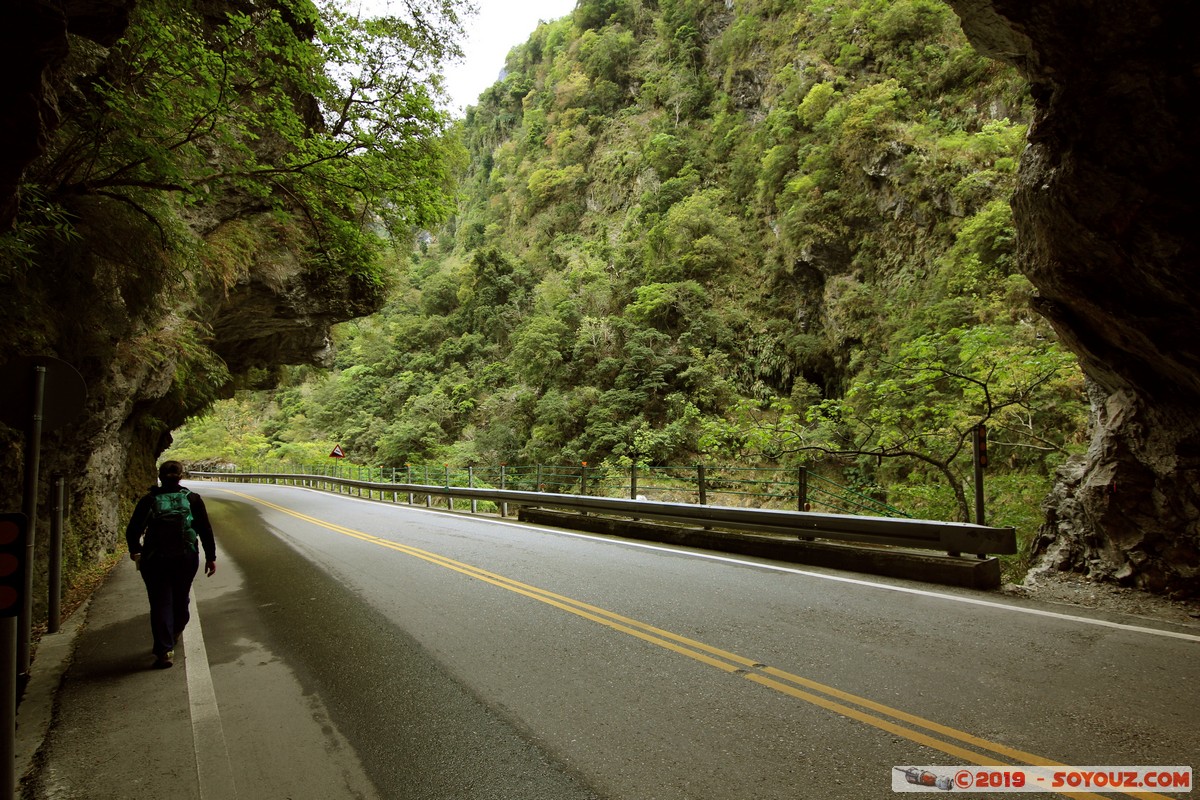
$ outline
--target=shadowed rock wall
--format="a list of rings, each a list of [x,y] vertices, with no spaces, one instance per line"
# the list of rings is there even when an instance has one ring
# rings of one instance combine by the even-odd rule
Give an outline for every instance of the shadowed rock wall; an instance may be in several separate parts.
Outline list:
[[[80,371],[88,387],[87,406],[78,420],[44,435],[36,584],[44,581],[49,508],[48,478],[57,472],[66,478],[69,508],[65,540],[67,569],[91,562],[120,542],[132,502],[155,478],[155,459],[169,442],[169,432],[205,405],[221,384],[248,372],[284,364],[323,363],[329,356],[330,325],[374,311],[381,300],[380,290],[310,267],[303,232],[257,216],[252,204],[226,203],[217,210],[191,209],[206,218],[183,219],[197,245],[219,250],[226,241],[240,245],[225,247],[224,274],[191,275],[184,260],[172,255],[160,228],[133,209],[105,198],[77,197],[65,201],[78,237],[41,247],[31,265],[0,265],[0,367],[12,358],[30,354],[58,356]],[[0,233],[12,229],[22,177],[53,138],[69,91],[72,48],[106,46],[118,40],[127,25],[131,0],[9,0],[0,11],[0,56],[7,78],[0,86]],[[20,510],[25,449],[22,431],[0,425],[0,511]],[[45,591],[35,590],[35,617],[41,617]]]
[[[1090,380],[1094,412],[1091,446],[1086,457],[1064,466],[1036,546],[1041,568],[1072,570],[1153,590],[1195,595],[1200,587],[1200,338],[1195,335],[1196,310],[1200,305],[1200,283],[1197,279],[1200,160],[1195,136],[1200,127],[1200,54],[1196,49],[1195,12],[1191,4],[1162,0],[1098,3],[1075,0],[1030,3],[1025,0],[950,0],[972,42],[984,53],[1016,65],[1031,83],[1037,109],[1014,200],[1022,268],[1040,292],[1040,308],[1081,361]]]

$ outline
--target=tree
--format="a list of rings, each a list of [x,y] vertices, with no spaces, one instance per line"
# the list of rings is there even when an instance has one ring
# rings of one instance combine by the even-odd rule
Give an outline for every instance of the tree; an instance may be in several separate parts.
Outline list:
[[[1040,455],[1066,452],[1065,434],[1079,425],[1061,425],[1057,382],[1074,373],[1075,362],[1069,354],[1048,340],[1015,343],[1009,334],[990,326],[978,326],[922,336],[900,347],[895,359],[882,361],[877,370],[855,382],[844,398],[817,401],[800,410],[781,403],[782,413],[773,424],[760,424],[761,441],[776,454],[814,452],[832,456],[914,460],[931,468],[953,493],[961,521],[970,521],[971,512],[964,486],[970,438],[975,427],[984,423],[1004,437],[992,444],[992,450],[1024,450]],[[1011,461],[1021,458],[1013,452]]]
[[[460,150],[444,135],[450,119],[437,108],[437,65],[454,51],[457,0],[407,0],[404,15],[363,21],[328,5],[320,12],[306,0],[228,13],[222,18],[200,18],[184,0],[148,0],[136,6],[127,34],[93,72],[79,80],[86,102],[77,103],[40,167],[31,176],[44,198],[68,204],[78,197],[102,197],[134,209],[157,226],[165,242],[175,225],[176,208],[206,208],[188,218],[224,220],[271,208],[294,216],[307,231],[310,257],[334,272],[377,284],[380,276],[378,224],[394,231],[435,224],[452,210],[450,175]]]
[[[650,277],[656,280],[708,279],[729,269],[740,258],[744,237],[737,220],[724,211],[723,204],[727,196],[722,189],[705,189],[673,205],[664,216],[663,220],[650,231],[646,238],[646,251]]]
[[[522,325],[514,335],[512,341],[512,360],[518,371],[532,386],[541,387],[551,381],[564,363],[564,351],[570,353],[571,338],[569,328],[559,320],[552,317],[534,316]]]

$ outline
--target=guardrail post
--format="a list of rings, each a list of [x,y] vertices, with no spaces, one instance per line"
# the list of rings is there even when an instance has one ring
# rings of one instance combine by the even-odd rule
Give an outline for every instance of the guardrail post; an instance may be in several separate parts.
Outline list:
[[[506,490],[506,464],[500,464],[500,488],[502,492]],[[500,514],[502,518],[508,516],[508,506],[507,502],[501,502],[500,507]]]
[[[581,462],[580,487],[580,494],[585,496],[588,494],[587,489],[587,478],[588,466],[586,461]]]
[[[975,445],[973,449],[975,502],[975,523],[981,526],[985,525],[984,484],[984,470],[988,463],[987,448],[987,427],[981,422],[974,431]],[[986,554],[976,554],[981,559],[986,558]]]
[[[700,505],[706,505],[707,500],[706,495],[706,472],[704,464],[701,464],[696,466],[697,472],[698,494],[698,501]]]
[[[987,464],[987,457],[986,444],[987,430],[985,424],[978,424],[973,432],[974,441],[973,454],[975,501],[975,523],[981,526],[985,524],[984,491],[983,483],[984,468]]]
[[[807,511],[808,477],[807,471],[803,466],[798,469],[797,493],[798,495],[798,511],[802,512]],[[808,536],[797,537],[802,541],[814,541],[814,537]]]
[[[474,479],[473,466],[468,466],[468,488],[474,488]],[[478,504],[476,499],[472,498],[470,503],[471,509],[471,513],[473,514],[477,513],[477,508]]]

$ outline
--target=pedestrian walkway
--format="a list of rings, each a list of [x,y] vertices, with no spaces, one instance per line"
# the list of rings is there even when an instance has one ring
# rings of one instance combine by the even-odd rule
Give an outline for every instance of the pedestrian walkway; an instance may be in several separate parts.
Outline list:
[[[256,611],[244,601],[237,565],[225,559],[212,579],[199,575],[193,588],[192,617],[169,669],[153,669],[147,601],[143,584],[131,560],[119,563],[87,604],[73,615],[60,633],[44,635],[37,649],[25,695],[18,710],[16,765],[21,800],[231,800],[242,798],[375,798],[375,792],[323,711],[319,699],[307,695],[286,666],[263,644]],[[217,627],[218,653],[205,645],[204,620]]]
[[[120,562],[86,607],[75,614],[61,633],[43,637],[32,665],[29,688],[18,710],[17,775],[22,776],[21,798],[200,798],[189,709],[187,641],[176,653],[176,666],[166,670],[153,670],[145,589],[131,561]]]

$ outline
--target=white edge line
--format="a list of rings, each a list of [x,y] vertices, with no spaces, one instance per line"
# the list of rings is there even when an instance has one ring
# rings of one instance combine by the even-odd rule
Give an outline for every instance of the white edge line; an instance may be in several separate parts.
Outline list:
[[[604,543],[649,550],[809,577],[836,582],[979,606],[1013,612],[1144,634],[1200,643],[1200,635],[1160,629],[1031,608],[1024,608],[1009,604],[931,591],[821,573],[767,563],[705,553],[692,550],[535,526],[506,520],[474,517],[479,521],[540,533],[546,533]],[[338,497],[370,504],[375,507],[393,507],[445,517],[448,512],[406,504],[381,502],[355,496],[334,494]],[[285,486],[280,488],[296,489],[327,495],[332,493],[307,487]]]
[[[196,766],[201,800],[236,800],[237,796],[230,758],[215,693],[199,616],[198,599],[194,592],[191,599],[190,620],[182,634],[185,655],[184,666],[186,673]]]

